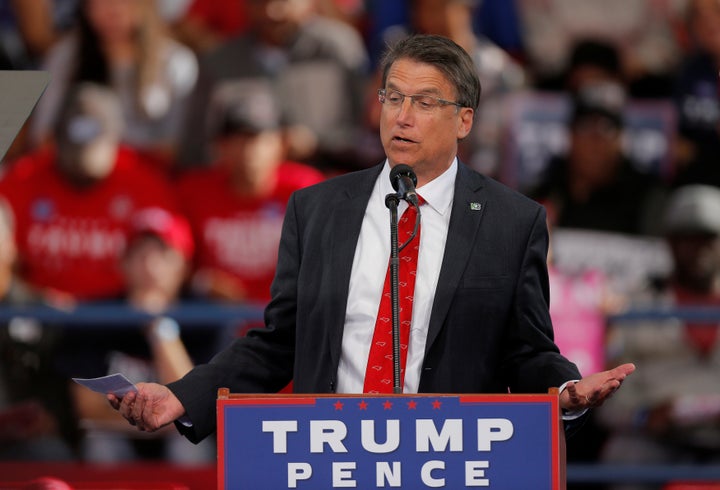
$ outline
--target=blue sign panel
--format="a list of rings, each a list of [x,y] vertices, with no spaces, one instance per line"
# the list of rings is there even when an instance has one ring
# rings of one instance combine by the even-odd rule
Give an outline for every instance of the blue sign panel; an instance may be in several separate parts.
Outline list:
[[[556,395],[472,396],[403,396],[387,397],[254,397],[240,397],[218,400],[219,469],[218,479],[221,489],[254,489],[413,488],[483,488],[535,490],[557,489],[559,480],[558,407]]]

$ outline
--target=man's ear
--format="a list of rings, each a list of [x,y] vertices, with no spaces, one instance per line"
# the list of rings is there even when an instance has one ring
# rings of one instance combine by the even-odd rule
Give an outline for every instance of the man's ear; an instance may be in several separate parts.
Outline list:
[[[471,131],[474,119],[474,109],[463,107],[459,109],[460,112],[458,116],[460,120],[457,136],[458,140],[464,139]]]

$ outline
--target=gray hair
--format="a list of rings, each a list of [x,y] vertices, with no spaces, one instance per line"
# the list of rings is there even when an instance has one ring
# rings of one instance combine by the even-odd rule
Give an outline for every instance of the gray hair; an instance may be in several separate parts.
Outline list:
[[[441,71],[455,87],[457,94],[457,102],[463,106],[475,109],[479,106],[481,87],[477,71],[472,59],[464,49],[448,38],[436,35],[411,35],[388,47],[381,60],[382,78],[382,85],[385,86],[389,70],[393,63],[400,59],[407,59],[431,65]]]

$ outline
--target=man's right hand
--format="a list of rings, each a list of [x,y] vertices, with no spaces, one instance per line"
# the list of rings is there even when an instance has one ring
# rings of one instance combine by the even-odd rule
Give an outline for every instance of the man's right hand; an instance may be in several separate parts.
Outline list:
[[[172,423],[185,414],[185,409],[175,395],[164,385],[153,383],[137,383],[138,393],[132,392],[125,394],[121,399],[111,394],[106,395],[113,408],[119,411],[122,416],[141,431],[152,432]]]

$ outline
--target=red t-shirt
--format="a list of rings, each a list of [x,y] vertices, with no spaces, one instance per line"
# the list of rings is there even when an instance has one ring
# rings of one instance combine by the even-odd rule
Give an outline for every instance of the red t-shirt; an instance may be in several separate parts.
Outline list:
[[[266,197],[242,197],[235,194],[228,184],[231,176],[218,165],[192,172],[182,178],[177,186],[181,205],[193,228],[196,242],[196,269],[218,270],[225,273],[235,281],[238,289],[244,291],[246,300],[264,302],[270,299],[270,287],[275,271],[282,224],[288,199],[293,191],[322,181],[325,177],[315,169],[295,162],[285,162],[278,168],[276,187]]]
[[[242,32],[246,29],[248,23],[245,2],[241,0],[194,0],[186,12],[186,17],[192,18],[212,30],[223,38],[228,38],[236,35]]]
[[[712,354],[715,348],[720,332],[720,325],[714,325],[703,322],[686,321],[685,324],[685,334],[688,341],[693,348],[695,348],[701,357],[706,357]],[[699,293],[692,291],[676,285],[673,289],[676,306],[681,307],[711,307],[720,305],[720,299],[713,292]]]
[[[51,289],[69,294],[79,300],[91,300],[115,298],[124,292],[124,282],[120,267],[120,259],[125,247],[130,217],[139,209],[155,206],[173,210],[177,210],[176,199],[168,183],[163,176],[143,163],[131,149],[121,147],[114,169],[107,179],[87,189],[78,189],[69,184],[56,168],[54,152],[48,149],[25,156],[13,163],[0,181],[0,195],[4,195],[14,210],[16,225],[16,237],[20,258],[20,275],[32,285],[42,289]]]

